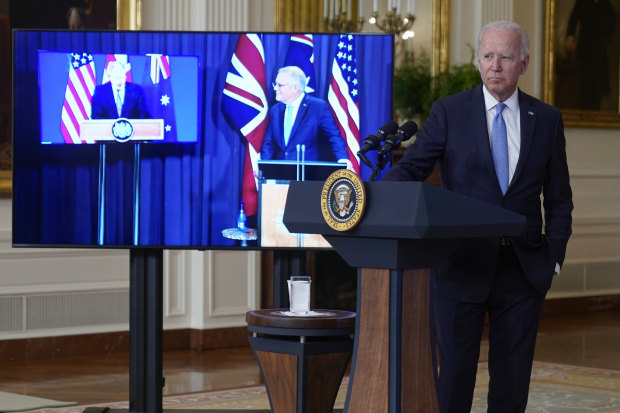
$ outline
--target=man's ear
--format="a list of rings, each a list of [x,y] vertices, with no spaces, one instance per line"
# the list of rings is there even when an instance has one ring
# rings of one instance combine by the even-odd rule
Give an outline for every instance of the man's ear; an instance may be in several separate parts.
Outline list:
[[[529,63],[530,56],[528,55],[526,55],[523,60],[522,62],[522,66],[520,74],[522,75],[525,74],[526,71],[528,67]]]

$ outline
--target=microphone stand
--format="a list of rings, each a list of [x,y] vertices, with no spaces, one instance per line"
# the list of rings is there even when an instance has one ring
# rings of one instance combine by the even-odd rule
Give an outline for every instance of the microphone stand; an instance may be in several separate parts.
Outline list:
[[[389,151],[385,153],[378,152],[377,159],[377,164],[376,168],[373,169],[373,172],[368,181],[372,182],[376,179],[380,171],[384,169],[388,162],[388,155],[392,153]]]
[[[357,155],[370,169],[374,169],[374,167],[370,161],[362,151],[358,151]]]

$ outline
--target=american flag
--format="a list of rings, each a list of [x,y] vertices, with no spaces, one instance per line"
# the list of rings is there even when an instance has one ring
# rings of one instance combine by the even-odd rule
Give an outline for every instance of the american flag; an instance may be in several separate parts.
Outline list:
[[[256,176],[258,172],[257,161],[259,157],[268,120],[268,105],[266,91],[266,80],[264,51],[261,36],[257,34],[242,34],[239,38],[234,52],[231,58],[231,62],[223,92],[222,109],[234,125],[246,139],[247,143],[243,181],[242,197],[246,214],[253,215],[258,212],[258,197]]]
[[[296,66],[302,69],[306,75],[307,81],[305,89],[305,93],[313,93],[316,89],[316,73],[314,63],[313,34],[293,34],[291,37],[286,57],[283,66]]]
[[[91,100],[95,89],[96,81],[95,67],[92,54],[86,53],[73,53],[69,55],[70,61],[69,75],[65,93],[65,98],[62,109],[61,118],[61,133],[66,143],[81,143],[80,137],[80,122],[84,120],[90,119],[91,109]]]
[[[360,148],[359,111],[359,88],[356,61],[355,36],[348,34],[340,35],[332,67],[331,78],[328,93],[328,100],[340,131],[345,140],[349,157],[355,171],[359,174],[360,170],[359,159],[356,155]]]

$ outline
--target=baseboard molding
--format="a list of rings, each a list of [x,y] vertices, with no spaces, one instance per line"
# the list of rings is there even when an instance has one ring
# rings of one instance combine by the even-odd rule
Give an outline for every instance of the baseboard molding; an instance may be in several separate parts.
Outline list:
[[[20,362],[78,356],[89,356],[118,353],[129,352],[129,331],[65,336],[4,340],[0,340],[0,363],[7,362]],[[209,350],[223,348],[248,346],[248,329],[243,327],[203,330],[185,329],[163,331],[162,346],[165,351],[192,349],[199,350]]]
[[[65,336],[4,340],[0,340],[0,362],[20,362],[36,360],[60,358],[72,356],[85,356],[129,352],[129,331],[118,332]],[[247,346],[249,333],[246,327],[234,327],[203,330],[189,329],[167,330],[163,332],[163,350],[182,350],[186,349],[201,350],[208,350],[235,347]],[[616,310],[620,309],[620,295],[606,295],[602,296],[547,299],[543,311],[543,315],[553,315]]]
[[[543,311],[543,315],[552,315],[569,314],[589,312],[620,310],[620,294],[615,294],[613,295],[590,296],[582,297],[560,298],[550,299],[546,299]]]
[[[191,330],[190,343],[190,348],[194,350],[210,350],[224,348],[247,346],[249,345],[248,338],[250,334],[246,327],[234,327],[230,328],[224,328],[205,330]]]

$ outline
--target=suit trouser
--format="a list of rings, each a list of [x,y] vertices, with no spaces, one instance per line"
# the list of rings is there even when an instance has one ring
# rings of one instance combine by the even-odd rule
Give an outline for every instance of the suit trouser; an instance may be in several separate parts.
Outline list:
[[[471,409],[481,342],[487,312],[489,316],[489,352],[488,357],[490,380],[488,398],[488,413],[517,413],[524,412],[527,404],[529,385],[537,331],[545,296],[537,292],[526,279],[511,246],[501,246],[499,252],[496,274],[487,299],[481,303],[470,303],[436,298],[435,311],[439,364],[438,399],[441,413],[468,413]]]

